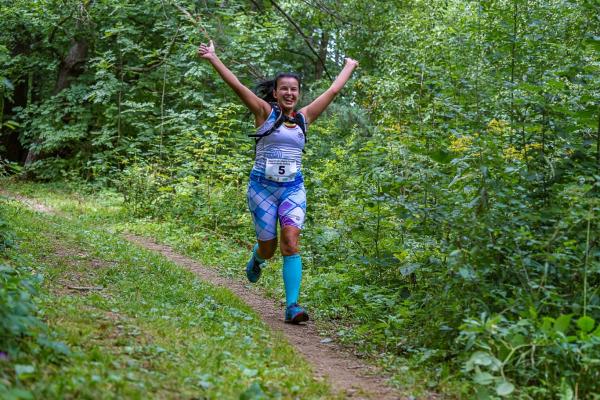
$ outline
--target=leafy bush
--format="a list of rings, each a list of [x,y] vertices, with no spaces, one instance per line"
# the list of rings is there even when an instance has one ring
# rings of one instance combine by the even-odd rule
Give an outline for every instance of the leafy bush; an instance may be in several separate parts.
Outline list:
[[[530,317],[511,321],[500,315],[489,317],[485,314],[476,319],[468,319],[462,327],[459,339],[469,356],[463,366],[464,372],[471,376],[478,389],[479,398],[489,398],[497,396],[517,398],[551,398],[559,388],[561,399],[587,398],[600,398],[600,325],[590,316],[582,316],[576,319],[572,314],[562,315],[556,318],[538,316],[532,309]]]
[[[155,204],[160,194],[159,189],[161,187],[160,182],[161,176],[150,166],[136,164],[124,169],[117,181],[116,185],[119,192],[123,194],[125,206],[135,216],[140,216],[153,215],[155,210]]]
[[[117,188],[124,197],[125,206],[133,216],[175,220],[193,229],[199,227],[221,233],[235,231],[235,237],[242,239],[251,235],[250,217],[246,210],[245,187],[233,182],[215,184],[208,178],[199,179],[175,168],[156,165],[135,164],[126,168],[120,175],[116,182]]]
[[[32,275],[8,264],[3,256],[0,260],[0,351],[14,355],[17,354],[23,337],[35,336],[43,326],[42,322],[37,318],[37,308],[34,301],[37,292],[36,288],[42,278],[38,275]],[[15,245],[16,239],[14,234],[0,213],[0,257],[5,255],[6,250]]]
[[[36,287],[42,278],[38,275],[27,277],[17,269],[8,265],[0,264],[0,350],[14,354],[19,341],[24,337],[29,336],[36,336],[39,331],[43,328],[43,324],[37,317],[37,308],[33,299],[37,294]]]
[[[15,244],[15,235],[9,227],[7,222],[3,219],[0,213],[0,255],[2,255],[5,250],[11,247]]]
[[[23,167],[17,163],[15,162],[11,162],[0,157],[0,178],[10,176],[18,173],[22,171]]]
[[[38,289],[42,279],[42,274],[34,273],[29,269],[21,266],[18,259],[13,260],[7,250],[12,247],[16,246],[16,236],[2,217],[2,208],[0,208],[0,355],[14,359],[27,358],[29,353],[38,353],[57,359],[69,353],[67,347],[62,343],[52,340],[46,326],[38,316],[39,311],[35,299],[39,294]]]

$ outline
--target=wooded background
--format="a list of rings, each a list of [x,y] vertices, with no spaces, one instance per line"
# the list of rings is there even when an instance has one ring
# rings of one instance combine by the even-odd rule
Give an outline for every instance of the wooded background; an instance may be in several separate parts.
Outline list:
[[[194,229],[209,229],[248,245],[255,239],[245,204],[245,190],[254,150],[246,134],[253,130],[251,116],[208,64],[196,56],[196,46],[212,37],[221,60],[249,87],[279,71],[297,71],[304,77],[302,105],[328,87],[348,55],[360,61],[360,68],[329,110],[309,129],[305,167],[309,206],[302,246],[311,280],[304,284],[306,305],[318,307],[320,318],[348,321],[354,328],[340,331],[340,336],[368,351],[409,357],[433,370],[440,381],[451,375],[469,379],[477,392],[533,398],[598,398],[600,391],[600,299],[598,291],[600,280],[600,0],[391,1],[365,0],[251,0],[41,1],[0,1],[0,173],[44,181],[68,179],[119,189],[132,215],[178,220]]]

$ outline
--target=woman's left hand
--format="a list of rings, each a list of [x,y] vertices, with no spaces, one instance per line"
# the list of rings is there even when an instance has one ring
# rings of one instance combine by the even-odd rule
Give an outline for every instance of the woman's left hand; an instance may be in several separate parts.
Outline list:
[[[215,48],[212,40],[210,40],[208,45],[204,43],[202,43],[199,47],[197,51],[197,54],[202,58],[210,60],[216,58]]]

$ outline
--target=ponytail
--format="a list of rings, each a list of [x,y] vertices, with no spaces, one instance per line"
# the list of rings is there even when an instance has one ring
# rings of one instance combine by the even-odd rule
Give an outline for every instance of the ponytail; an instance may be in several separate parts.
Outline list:
[[[263,81],[256,85],[254,89],[254,93],[259,97],[269,103],[277,102],[273,95],[273,91],[275,87],[276,80],[276,79]]]
[[[269,103],[275,103],[277,102],[273,95],[273,91],[276,89],[278,80],[281,78],[293,78],[297,80],[299,85],[299,89],[301,89],[301,78],[298,74],[292,73],[278,73],[274,79],[270,80],[263,81],[256,85],[254,89],[254,93],[259,97]]]

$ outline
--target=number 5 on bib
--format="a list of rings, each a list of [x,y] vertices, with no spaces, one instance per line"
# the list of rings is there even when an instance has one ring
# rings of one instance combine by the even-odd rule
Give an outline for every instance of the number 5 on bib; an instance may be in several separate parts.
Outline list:
[[[265,177],[270,180],[277,182],[290,182],[294,181],[297,173],[297,166],[295,160],[283,159],[267,159],[266,162],[265,173]]]

